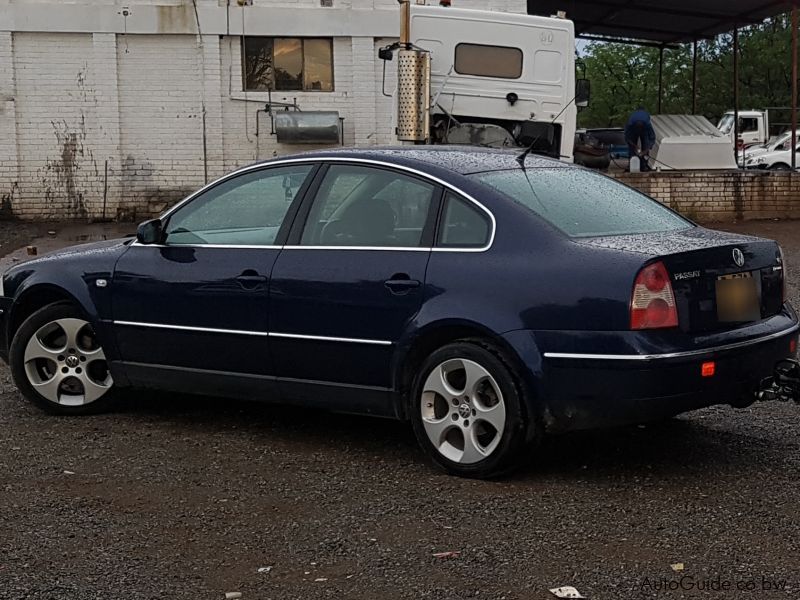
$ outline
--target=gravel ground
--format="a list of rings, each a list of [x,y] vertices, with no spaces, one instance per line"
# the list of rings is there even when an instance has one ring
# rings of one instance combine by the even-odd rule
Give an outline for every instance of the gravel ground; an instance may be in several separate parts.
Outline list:
[[[547,599],[549,588],[571,584],[592,600],[643,598],[800,598],[800,407],[770,403],[742,410],[714,407],[654,426],[560,436],[547,441],[538,459],[517,475],[499,482],[468,481],[445,476],[429,467],[406,424],[231,401],[148,394],[127,398],[116,413],[79,419],[47,417],[21,400],[4,365],[0,369],[0,599],[222,599],[226,592],[241,592],[243,599]],[[800,265],[800,223],[767,222],[725,228],[775,237],[785,245],[790,265]],[[667,590],[686,575],[685,585],[723,586],[723,590]],[[460,552],[452,558],[434,558],[434,552]],[[670,568],[684,562],[683,572]]]

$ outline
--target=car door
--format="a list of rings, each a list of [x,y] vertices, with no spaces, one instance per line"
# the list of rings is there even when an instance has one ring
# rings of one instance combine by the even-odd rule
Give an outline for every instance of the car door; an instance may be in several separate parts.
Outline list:
[[[186,202],[163,218],[163,242],[155,245],[133,244],[117,263],[112,283],[112,307],[115,333],[121,358],[131,382],[205,392],[228,393],[245,385],[274,379],[268,349],[268,284],[272,267],[316,165],[305,163],[254,169],[224,180]]]
[[[276,261],[271,286],[270,337],[272,356],[284,395],[334,407],[338,398],[336,391],[343,391],[343,409],[377,413],[388,407],[372,403],[377,397],[373,392],[391,389],[390,364],[396,342],[421,307],[425,277],[441,191],[438,185],[407,172],[364,164],[332,163],[318,176],[313,199],[309,193],[289,241]]]

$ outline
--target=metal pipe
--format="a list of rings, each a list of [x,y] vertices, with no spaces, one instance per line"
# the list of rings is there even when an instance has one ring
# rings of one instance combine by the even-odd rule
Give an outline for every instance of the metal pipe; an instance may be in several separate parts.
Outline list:
[[[791,118],[792,122],[791,145],[791,164],[793,170],[797,167],[796,160],[797,135],[798,114],[798,5],[797,0],[792,0],[792,103],[792,114]]]
[[[692,79],[692,114],[697,115],[697,73],[698,51],[698,41],[696,38],[693,42],[693,56]]]
[[[410,0],[399,0],[401,5],[400,41],[400,44],[404,47],[408,47],[410,43]]]
[[[733,68],[734,74],[733,87],[734,109],[734,151],[738,161],[739,122],[739,34],[738,24],[736,24],[733,33]]]
[[[664,55],[664,46],[662,45],[659,49],[659,59],[658,90],[658,113],[661,114],[662,113],[663,91],[663,77]]]

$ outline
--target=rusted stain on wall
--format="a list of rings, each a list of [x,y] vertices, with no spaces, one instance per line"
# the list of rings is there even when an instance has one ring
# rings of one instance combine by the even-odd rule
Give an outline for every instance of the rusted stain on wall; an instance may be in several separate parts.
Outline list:
[[[81,166],[81,159],[86,156],[84,142],[86,138],[85,120],[82,115],[77,128],[71,128],[66,121],[59,122],[51,121],[57,142],[59,154],[58,159],[48,159],[44,168],[45,176],[42,184],[46,186],[45,195],[49,205],[58,197],[54,189],[62,190],[68,202],[67,214],[59,213],[55,215],[64,218],[81,218],[86,217],[88,213],[86,208],[84,195],[77,182],[80,174]]]

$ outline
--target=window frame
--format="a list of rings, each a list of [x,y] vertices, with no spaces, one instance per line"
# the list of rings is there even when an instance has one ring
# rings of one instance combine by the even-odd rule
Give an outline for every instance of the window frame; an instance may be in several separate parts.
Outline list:
[[[320,169],[320,163],[316,161],[310,161],[306,163],[298,162],[287,162],[279,164],[272,164],[257,168],[234,172],[227,176],[213,182],[192,194],[174,206],[160,217],[162,232],[160,244],[148,244],[148,246],[176,248],[185,247],[230,248],[280,248],[284,245],[299,210]],[[172,218],[182,209],[189,206],[196,200],[200,199],[221,185],[242,177],[303,164],[308,164],[311,168],[307,176],[287,210],[281,225],[272,244],[265,245],[243,244],[220,244],[208,243],[186,244],[168,244],[167,239],[167,229]]]
[[[247,93],[282,92],[295,92],[330,93],[336,91],[336,80],[334,46],[334,36],[276,36],[242,35],[240,39],[241,69],[242,91]],[[277,88],[275,76],[275,43],[277,39],[292,40],[300,40],[301,44],[302,79],[303,83],[301,89],[281,89]],[[247,63],[246,40],[256,38],[267,39],[271,40],[272,64],[272,88],[259,89],[255,88],[248,88],[247,73]],[[330,65],[331,85],[330,89],[317,90],[305,87],[305,69],[306,65],[305,46],[305,40],[323,40],[329,42],[330,52]]]
[[[455,251],[460,250],[466,250],[473,251],[489,247],[493,241],[495,224],[492,219],[473,202],[464,197],[464,195],[453,190],[446,190],[442,196],[436,225],[435,237],[433,246],[438,249]],[[450,244],[446,244],[442,241],[447,205],[450,200],[449,196],[464,203],[469,208],[475,210],[486,223],[488,227],[487,232],[489,238],[480,244],[464,245]]]
[[[435,234],[445,188],[438,182],[412,171],[394,168],[390,165],[373,162],[368,160],[362,161],[343,160],[343,161],[326,161],[316,173],[311,184],[307,190],[284,248],[299,249],[330,250],[374,250],[383,251],[387,250],[402,251],[430,251],[434,246]],[[339,246],[305,245],[301,242],[303,233],[320,189],[329,171],[332,166],[351,166],[389,172],[396,175],[416,180],[433,187],[433,191],[428,211],[419,244],[415,246]]]
[[[454,47],[453,62],[453,70],[460,75],[471,77],[481,77],[491,79],[518,80],[521,79],[524,73],[525,59],[525,55],[523,50],[514,46],[506,46],[495,44],[483,44],[467,42],[460,42]],[[486,48],[493,48],[507,50],[514,50],[518,52],[520,57],[519,65],[519,74],[515,77],[505,77],[501,75],[483,75],[459,71],[457,66],[458,62],[458,49],[462,46],[470,46]]]

